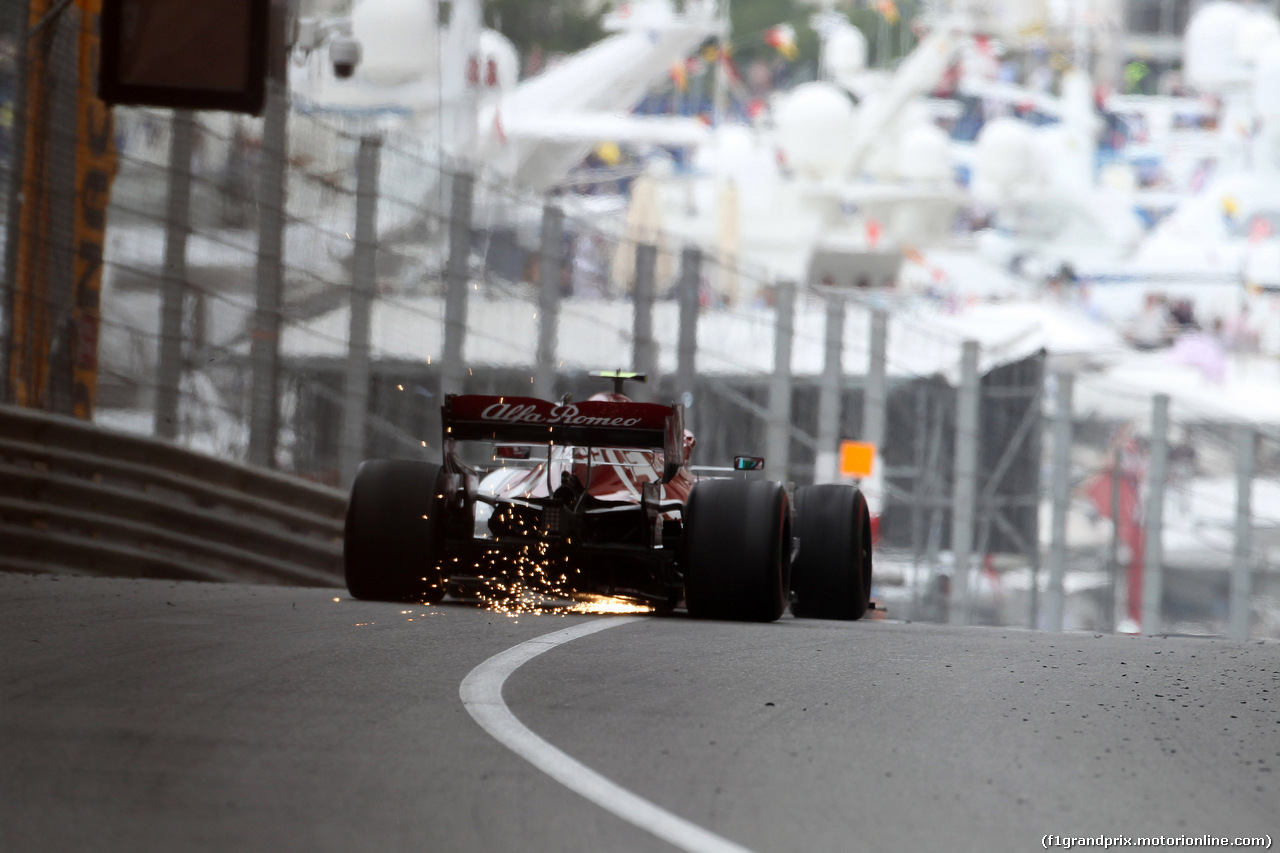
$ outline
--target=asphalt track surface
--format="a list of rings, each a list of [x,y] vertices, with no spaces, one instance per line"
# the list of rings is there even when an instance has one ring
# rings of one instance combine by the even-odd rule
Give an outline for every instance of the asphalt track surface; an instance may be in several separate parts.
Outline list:
[[[502,707],[545,752],[731,849],[764,851],[1037,850],[1043,836],[1271,835],[1280,828],[1280,644],[1180,638],[1136,638],[876,622],[834,623],[790,618],[768,625],[696,622],[685,618],[526,615],[516,619],[462,605],[408,607],[358,602],[330,590],[0,575],[0,851],[670,851],[682,848],[562,784],[480,727],[459,694],[467,676],[498,685]],[[524,654],[505,674],[486,660]],[[547,638],[564,630],[589,631],[563,642]]]

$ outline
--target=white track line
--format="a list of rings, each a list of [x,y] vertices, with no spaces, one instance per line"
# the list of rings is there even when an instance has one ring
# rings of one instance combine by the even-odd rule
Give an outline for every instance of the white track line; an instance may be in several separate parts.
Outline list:
[[[501,698],[504,681],[522,665],[545,652],[580,637],[637,620],[627,617],[598,619],[527,641],[490,658],[471,671],[461,683],[459,693],[468,713],[495,739],[568,788],[615,815],[689,853],[751,853],[748,849],[723,838],[663,809],[607,779],[540,738],[518,720]]]

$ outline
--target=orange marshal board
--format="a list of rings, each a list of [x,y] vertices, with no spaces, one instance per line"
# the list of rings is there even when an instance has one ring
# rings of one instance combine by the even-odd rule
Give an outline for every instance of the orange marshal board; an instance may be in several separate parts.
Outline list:
[[[839,464],[839,472],[841,476],[853,478],[866,478],[872,475],[876,453],[876,445],[872,443],[846,440],[840,443]]]

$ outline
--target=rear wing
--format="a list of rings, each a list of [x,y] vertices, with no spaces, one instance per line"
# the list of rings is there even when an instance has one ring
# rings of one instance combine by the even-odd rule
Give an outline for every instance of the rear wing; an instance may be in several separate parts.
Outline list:
[[[651,403],[602,401],[554,402],[528,397],[473,395],[447,395],[442,410],[444,440],[489,440],[518,443],[608,447],[630,447],[662,449],[665,457],[664,482],[673,478],[683,462],[684,408],[679,403],[669,406]]]

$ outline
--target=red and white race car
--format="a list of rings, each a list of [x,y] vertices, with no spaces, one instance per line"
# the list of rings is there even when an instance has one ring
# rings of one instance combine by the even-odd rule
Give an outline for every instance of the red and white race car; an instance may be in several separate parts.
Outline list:
[[[612,596],[670,611],[682,602],[691,616],[768,622],[779,618],[790,603],[796,615],[858,620],[868,609],[872,570],[871,523],[865,499],[853,485],[821,485],[795,489],[795,509],[784,485],[746,474],[763,468],[763,458],[736,456],[733,468],[692,470],[688,463],[696,441],[684,427],[683,406],[634,402],[620,393],[621,377],[644,380],[635,374],[595,374],[614,378],[618,390],[579,403],[510,396],[449,395],[442,408],[443,464],[394,459],[365,461],[353,485],[346,518],[344,555],[347,589],[358,599],[438,602],[445,594],[489,600],[527,590],[560,597]]]

